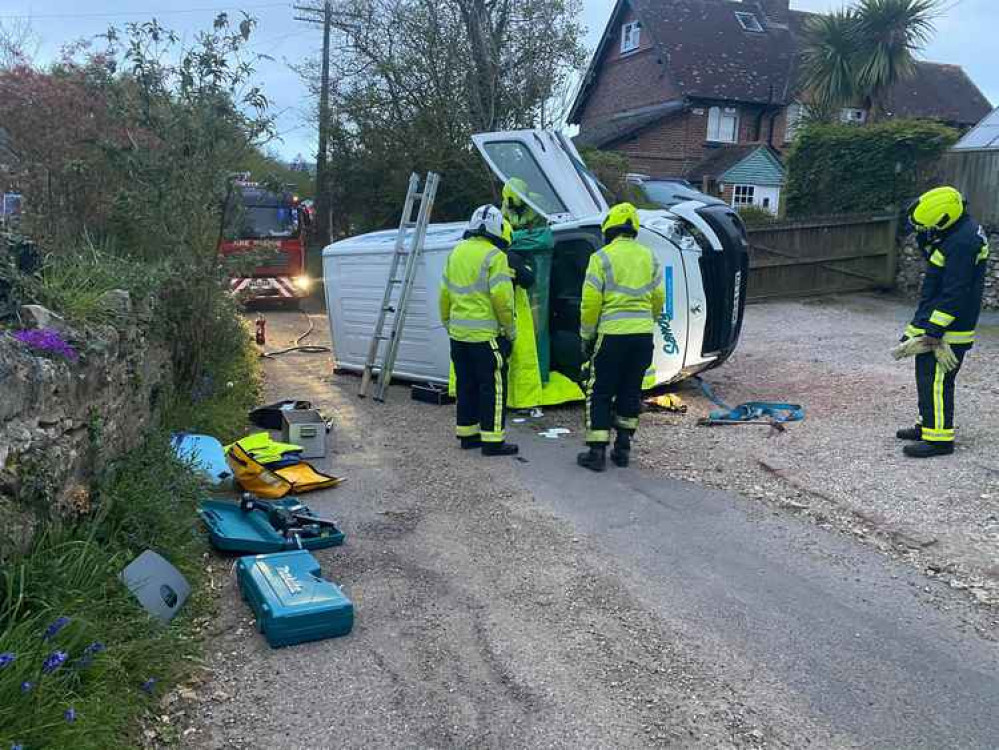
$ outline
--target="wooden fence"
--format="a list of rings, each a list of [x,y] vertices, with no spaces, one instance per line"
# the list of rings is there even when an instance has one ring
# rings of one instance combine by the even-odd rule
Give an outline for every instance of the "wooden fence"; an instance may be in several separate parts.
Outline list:
[[[750,300],[849,292],[894,287],[896,273],[898,220],[896,215],[866,215],[817,218],[751,227],[749,231],[750,257],[750,274],[747,293]]]
[[[960,190],[966,197],[971,212],[977,221],[991,227],[999,227],[999,150],[983,150],[981,151],[952,151],[945,154],[941,161],[942,183],[952,185]]]

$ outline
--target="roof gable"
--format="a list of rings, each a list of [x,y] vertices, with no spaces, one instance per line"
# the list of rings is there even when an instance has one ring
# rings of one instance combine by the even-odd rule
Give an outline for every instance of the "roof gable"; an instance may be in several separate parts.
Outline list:
[[[784,181],[784,168],[775,154],[768,148],[764,146],[759,146],[737,163],[718,176],[718,180],[726,183],[739,184],[748,184],[770,186],[781,186]]]

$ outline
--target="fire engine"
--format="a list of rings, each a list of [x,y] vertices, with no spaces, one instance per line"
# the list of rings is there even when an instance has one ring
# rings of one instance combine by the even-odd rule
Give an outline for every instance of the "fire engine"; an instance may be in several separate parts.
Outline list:
[[[312,219],[295,194],[289,191],[277,191],[250,181],[247,173],[234,178],[226,205],[219,251],[230,269],[230,290],[245,301],[273,300],[296,303],[311,292],[311,281],[306,272],[306,245],[305,230]]]

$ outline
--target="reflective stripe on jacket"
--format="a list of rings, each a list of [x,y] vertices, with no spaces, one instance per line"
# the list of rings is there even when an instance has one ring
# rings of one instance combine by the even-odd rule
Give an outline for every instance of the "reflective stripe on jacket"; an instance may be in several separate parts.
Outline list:
[[[459,243],[451,252],[446,262],[440,288],[439,305],[441,319],[452,339],[467,342],[484,342],[502,335],[511,341],[516,339],[514,304],[513,275],[505,254],[485,238],[473,237]]]
[[[662,313],[665,297],[662,267],[650,249],[633,239],[621,236],[590,257],[582,292],[581,321],[580,336],[587,341],[592,340],[598,333],[607,335],[647,333],[654,332],[655,321]]]
[[[907,335],[914,337],[925,334],[956,344],[973,344],[983,297],[989,247],[985,233],[971,217],[965,216],[939,240],[922,248],[928,262],[919,304],[912,322],[906,330]]]

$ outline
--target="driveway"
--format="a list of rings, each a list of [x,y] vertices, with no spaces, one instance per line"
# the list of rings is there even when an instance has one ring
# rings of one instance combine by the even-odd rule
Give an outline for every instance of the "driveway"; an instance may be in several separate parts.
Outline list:
[[[306,497],[312,507],[339,518],[348,535],[346,546],[317,554],[328,577],[344,585],[358,609],[355,631],[348,637],[272,651],[254,630],[231,577],[231,560],[216,561],[222,598],[205,681],[183,705],[181,745],[192,748],[772,748],[989,748],[999,734],[999,667],[990,612],[948,586],[856,539],[818,525],[805,512],[662,476],[654,456],[687,452],[671,425],[651,426],[641,445],[641,468],[595,476],[574,469],[579,416],[570,408],[512,426],[525,460],[487,459],[455,449],[451,409],[410,402],[407,388],[393,387],[386,405],[356,399],[357,378],[333,375],[328,357],[291,354],[265,363],[268,397],[305,397],[336,416],[336,446],[325,467],[349,480],[341,487]],[[275,348],[294,339],[305,323],[296,313],[269,313],[269,333]],[[574,433],[558,441],[538,437],[539,426],[568,426]]]

